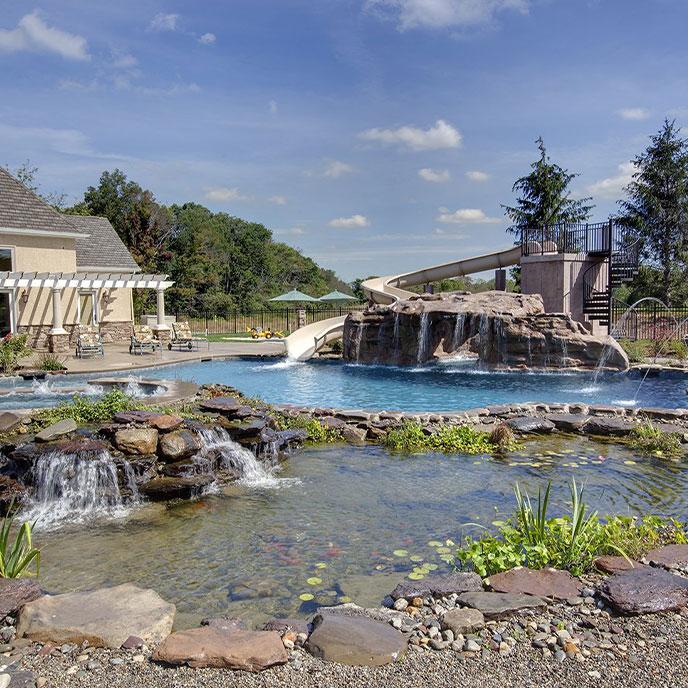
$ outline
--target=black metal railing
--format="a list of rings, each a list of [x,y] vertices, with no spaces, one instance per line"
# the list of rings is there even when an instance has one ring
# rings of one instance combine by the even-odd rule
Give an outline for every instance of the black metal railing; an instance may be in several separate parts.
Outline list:
[[[615,302],[612,307],[612,323],[611,330],[618,339],[665,341],[684,341],[688,335],[688,307],[667,308],[655,302],[645,303],[629,311],[629,307],[625,304]]]
[[[521,242],[522,252],[524,256],[557,253],[564,253],[579,254],[608,252],[610,244],[609,221],[600,223],[566,223],[530,228],[522,230]]]

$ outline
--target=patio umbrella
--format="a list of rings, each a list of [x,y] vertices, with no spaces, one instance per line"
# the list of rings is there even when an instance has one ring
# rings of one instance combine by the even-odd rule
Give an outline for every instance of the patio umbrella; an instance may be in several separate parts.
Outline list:
[[[271,298],[270,301],[279,302],[316,302],[319,300],[297,290],[292,290],[292,291],[285,293],[275,297]]]
[[[351,301],[355,301],[358,299],[351,295],[342,292],[337,290],[335,290],[317,299],[322,302],[328,302]]]

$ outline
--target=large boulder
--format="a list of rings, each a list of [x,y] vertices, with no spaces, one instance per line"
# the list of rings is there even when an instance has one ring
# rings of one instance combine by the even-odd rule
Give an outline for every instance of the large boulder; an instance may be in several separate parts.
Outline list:
[[[143,485],[139,488],[140,494],[153,501],[160,501],[176,499],[189,499],[198,496],[202,491],[206,487],[214,482],[214,477],[210,475],[191,475],[193,476],[164,477],[158,477]]]
[[[634,615],[676,610],[686,606],[688,602],[688,579],[677,576],[665,570],[649,567],[643,567],[622,572],[603,580],[599,586],[599,592],[614,610],[622,614]]]
[[[407,642],[403,635],[389,625],[361,616],[349,616],[334,614],[318,614],[313,621],[314,629],[308,639],[306,649],[313,655],[326,661],[358,666],[379,666],[391,663],[402,657],[406,650]]]
[[[425,598],[431,596],[446,596],[468,592],[483,591],[482,579],[474,572],[453,572],[451,573],[430,575],[419,581],[404,580],[397,585],[391,593],[391,597],[396,600],[402,598],[409,600],[418,597]]]
[[[157,647],[152,657],[154,661],[175,665],[185,665],[196,668],[204,668],[208,667],[258,672],[275,665],[284,664],[288,661],[288,656],[279,634],[274,631],[249,631],[232,628],[227,629],[214,625],[173,633]]]
[[[80,644],[86,641],[93,646],[117,649],[131,636],[141,637],[146,643],[157,644],[171,632],[175,614],[175,606],[165,601],[153,590],[140,588],[132,584],[124,584],[115,587],[86,592],[67,593],[53,596],[47,595],[25,604],[20,612],[17,629],[17,637],[25,637],[38,642],[60,644],[69,643]]]
[[[48,442],[70,434],[76,431],[78,426],[74,420],[69,418],[57,422],[38,432],[35,437],[35,441],[40,442]]]
[[[160,454],[167,460],[171,462],[179,461],[190,457],[200,451],[202,444],[197,434],[188,430],[177,430],[164,434],[160,439]]]
[[[14,615],[26,604],[42,597],[44,593],[40,585],[35,580],[28,578],[8,579],[10,578],[0,578],[0,619],[8,615]]]
[[[117,431],[114,436],[114,442],[117,448],[126,454],[135,455],[148,455],[156,453],[158,442],[158,430],[151,428],[126,428]]]
[[[510,570],[492,575],[489,579],[489,585],[493,591],[504,593],[519,593],[557,599],[564,599],[579,596],[581,587],[580,583],[568,572],[551,568],[534,570],[526,567],[517,567]]]

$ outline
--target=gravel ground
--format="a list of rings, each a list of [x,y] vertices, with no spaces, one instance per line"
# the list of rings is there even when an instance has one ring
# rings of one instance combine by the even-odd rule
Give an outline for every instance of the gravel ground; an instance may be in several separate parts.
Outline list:
[[[627,653],[599,652],[582,662],[567,660],[560,663],[551,658],[543,658],[540,652],[525,643],[519,643],[507,656],[492,652],[473,658],[465,658],[452,651],[410,650],[405,659],[395,664],[379,668],[353,667],[324,663],[298,650],[293,652],[289,664],[257,674],[206,669],[168,668],[154,664],[135,652],[92,650],[88,661],[77,662],[75,656],[57,656],[39,657],[29,653],[15,669],[33,671],[45,688],[190,688],[235,686],[241,688],[311,688],[327,686],[349,688],[380,686],[387,688],[438,687],[485,688],[493,686],[545,687],[554,686],[600,686],[644,688],[651,686],[688,687],[688,618],[675,615],[658,615],[630,620],[625,623],[627,637],[648,638],[644,648],[630,644]],[[110,663],[112,659],[124,661],[116,666]]]

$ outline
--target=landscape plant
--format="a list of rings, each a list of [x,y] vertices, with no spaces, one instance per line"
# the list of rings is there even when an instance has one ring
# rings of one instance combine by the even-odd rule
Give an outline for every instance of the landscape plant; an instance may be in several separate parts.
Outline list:
[[[15,373],[21,360],[30,356],[35,352],[27,345],[28,334],[22,334],[15,335],[10,334],[0,340],[0,370],[5,374],[9,375]]]
[[[328,428],[317,419],[298,416],[290,416],[283,414],[276,413],[274,417],[276,425],[278,430],[297,429],[304,430],[307,434],[307,441],[314,444],[334,443],[341,442],[343,438],[341,430],[337,428]]]
[[[660,457],[673,458],[678,458],[685,454],[680,433],[665,432],[653,425],[651,422],[647,421],[639,425],[632,430],[629,437],[628,443],[631,448],[640,452]]]
[[[384,442],[385,446],[391,450],[412,453],[427,451],[437,451],[451,453],[476,454],[486,454],[514,449],[515,442],[511,434],[490,435],[489,433],[477,430],[467,425],[443,425],[429,432],[418,422],[406,421],[398,428],[394,428],[387,433]]]
[[[66,369],[65,363],[66,359],[60,357],[52,353],[45,353],[41,355],[38,364],[38,369],[44,371],[62,371]]]
[[[135,409],[137,405],[134,399],[118,389],[114,389],[97,399],[91,400],[86,397],[76,395],[70,402],[63,402],[53,407],[47,408],[36,413],[33,417],[34,421],[40,425],[45,426],[66,419],[72,419],[79,425],[109,421],[115,413]]]
[[[7,515],[3,517],[0,527],[0,578],[18,578],[24,575],[40,575],[40,550],[32,545],[32,524],[25,522],[21,523],[12,541],[11,536],[14,529],[15,513],[14,502],[12,502]],[[35,568],[35,574],[30,571],[32,564]]]

